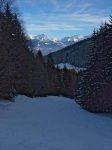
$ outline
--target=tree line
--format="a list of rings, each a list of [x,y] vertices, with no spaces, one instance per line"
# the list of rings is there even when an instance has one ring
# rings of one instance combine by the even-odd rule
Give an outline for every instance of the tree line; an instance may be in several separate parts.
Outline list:
[[[13,8],[11,5],[10,0],[0,0],[0,97],[6,99],[12,99],[15,95],[20,94],[22,94],[33,97],[37,96],[58,95],[63,95],[69,97],[73,97],[74,95],[74,91],[76,90],[77,78],[77,73],[73,70],[68,70],[65,66],[64,69],[55,68],[54,62],[51,53],[48,57],[47,61],[45,61],[40,50],[35,56],[34,55],[31,50],[28,46],[28,37],[25,32],[23,25],[20,20],[20,18],[16,11],[15,12]]]
[[[87,65],[87,70],[82,73],[81,74],[80,81],[79,83],[77,93],[76,91],[77,103],[78,103],[85,109],[92,112],[112,112],[112,16],[110,16],[110,18],[109,22],[104,22],[106,23],[102,24],[98,30],[94,30],[91,40],[91,55],[89,56],[91,59],[91,60]]]

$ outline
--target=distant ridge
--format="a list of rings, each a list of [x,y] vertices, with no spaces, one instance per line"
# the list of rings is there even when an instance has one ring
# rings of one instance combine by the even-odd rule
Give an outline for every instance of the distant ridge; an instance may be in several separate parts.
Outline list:
[[[37,53],[38,50],[41,50],[44,56],[52,52],[58,51],[59,50],[65,47],[73,44],[82,40],[86,38],[85,36],[81,35],[77,35],[65,37],[59,40],[60,39],[55,38],[49,39],[45,34],[41,34],[41,35],[34,36],[29,42],[30,47],[33,48],[33,52],[36,53]]]
[[[84,67],[85,68],[88,61],[89,61],[89,57],[88,56],[91,51],[91,38],[86,38],[88,39],[85,39],[74,44],[66,47],[61,50],[60,50],[56,52],[51,53],[55,62],[55,64],[66,63],[72,64],[73,65],[77,67],[82,67],[82,68]]]

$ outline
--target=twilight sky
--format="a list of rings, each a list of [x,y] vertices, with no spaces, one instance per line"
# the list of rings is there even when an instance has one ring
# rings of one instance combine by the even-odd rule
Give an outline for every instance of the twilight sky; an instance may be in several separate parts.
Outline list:
[[[17,0],[18,4],[19,10],[22,15],[26,29],[29,35],[33,36],[35,35],[42,34],[42,33],[46,34],[50,37],[55,37],[60,38],[66,36],[77,35],[81,34],[85,35],[89,35],[92,33],[93,29],[99,27],[99,26],[103,21],[108,20],[110,14],[111,16],[112,12],[112,0]]]

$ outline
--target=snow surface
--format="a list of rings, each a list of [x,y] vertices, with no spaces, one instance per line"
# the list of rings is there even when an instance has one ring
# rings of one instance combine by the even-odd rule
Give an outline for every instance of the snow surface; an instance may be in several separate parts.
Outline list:
[[[85,70],[86,68],[77,67],[71,64],[67,63],[59,63],[61,64],[56,64],[55,67],[59,67],[61,69],[65,68],[64,67],[65,65],[67,69],[73,69],[77,71],[75,72],[79,72]]]
[[[61,97],[57,97],[33,98],[33,99],[23,96],[17,96],[14,102],[8,102],[0,101],[0,150],[112,150],[112,115],[94,114],[87,112],[80,108],[81,107],[74,102],[76,101],[66,98]]]

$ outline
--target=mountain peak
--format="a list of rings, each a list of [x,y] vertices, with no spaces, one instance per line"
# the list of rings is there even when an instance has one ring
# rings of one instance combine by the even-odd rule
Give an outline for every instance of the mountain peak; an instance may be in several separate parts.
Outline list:
[[[52,38],[51,40],[55,42],[59,41],[59,39],[57,38]]]
[[[82,35],[72,35],[74,36],[70,36],[62,38],[61,41],[65,43],[68,42],[77,42],[86,38]]]
[[[33,39],[34,39],[42,41],[48,41],[50,39],[44,34],[40,34],[38,35],[33,37]]]

